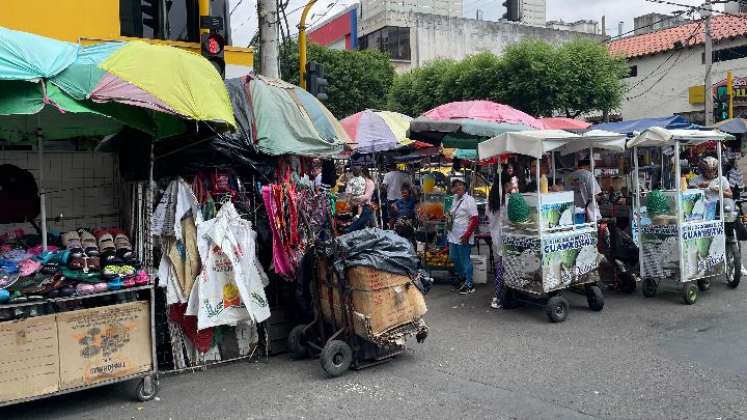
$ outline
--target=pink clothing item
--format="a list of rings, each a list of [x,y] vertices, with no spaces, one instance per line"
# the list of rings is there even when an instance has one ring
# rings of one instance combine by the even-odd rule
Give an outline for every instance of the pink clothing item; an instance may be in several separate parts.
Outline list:
[[[42,245],[38,245],[29,249],[28,252],[33,255],[36,256],[40,255],[43,251]],[[52,245],[48,245],[48,252],[52,252],[53,253],[58,251],[60,249],[56,246]]]
[[[271,193],[271,186],[264,186],[262,189],[262,194],[263,202],[267,211],[269,223],[272,233],[273,265],[275,272],[281,275],[290,276],[294,273],[287,255],[283,247],[281,236],[276,223],[276,215],[278,210],[274,204]]]
[[[530,115],[509,106],[489,101],[464,101],[448,103],[437,107],[423,114],[423,117],[439,121],[458,119],[471,119],[503,123],[522,124],[535,129],[544,129],[543,123]]]
[[[30,259],[21,261],[18,265],[19,265],[19,276],[24,277],[29,276],[35,273],[41,269],[41,264],[37,262]]]

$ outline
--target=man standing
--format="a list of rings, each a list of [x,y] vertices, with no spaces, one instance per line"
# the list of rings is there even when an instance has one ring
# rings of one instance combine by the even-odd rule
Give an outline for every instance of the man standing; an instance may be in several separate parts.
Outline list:
[[[601,213],[599,209],[598,204],[593,198],[602,192],[601,188],[590,170],[590,162],[588,159],[579,161],[577,170],[568,175],[568,181],[566,184],[569,191],[574,191],[574,203],[576,208],[583,208],[586,213],[586,218],[587,222],[601,219]]]
[[[382,185],[387,194],[387,206],[386,210],[388,211],[387,219],[394,219],[394,217],[388,217],[389,214],[396,215],[396,212],[393,207],[396,201],[400,198],[402,187],[405,184],[413,185],[410,177],[407,173],[400,171],[394,166],[392,166],[389,172],[386,173],[383,180]]]

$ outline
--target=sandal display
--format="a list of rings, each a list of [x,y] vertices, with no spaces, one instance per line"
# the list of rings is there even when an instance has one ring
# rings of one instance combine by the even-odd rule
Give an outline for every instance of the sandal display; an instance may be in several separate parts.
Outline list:
[[[100,252],[97,242],[96,238],[93,234],[88,231],[84,229],[79,229],[78,231],[84,252],[90,257],[99,256]]]
[[[65,248],[70,251],[72,257],[79,257],[83,255],[84,251],[81,240],[80,235],[75,231],[71,231],[62,235],[62,243]]]

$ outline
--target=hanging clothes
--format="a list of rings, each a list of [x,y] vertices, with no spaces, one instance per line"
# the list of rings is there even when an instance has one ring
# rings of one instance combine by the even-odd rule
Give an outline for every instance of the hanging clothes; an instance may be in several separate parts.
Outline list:
[[[242,219],[230,201],[223,205],[215,218],[201,223],[197,226],[197,241],[203,269],[191,292],[186,314],[198,316],[198,330],[223,325],[235,326],[244,321],[262,322],[269,318],[270,312],[261,275],[257,269],[256,256],[256,233],[252,230],[251,223]]]

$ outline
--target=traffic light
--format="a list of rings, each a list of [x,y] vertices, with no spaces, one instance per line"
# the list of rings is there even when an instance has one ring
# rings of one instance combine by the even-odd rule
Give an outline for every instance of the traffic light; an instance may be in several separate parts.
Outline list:
[[[305,73],[307,91],[321,101],[326,101],[328,98],[326,91],[328,84],[324,74],[324,69],[322,64],[315,62],[308,62],[306,65],[306,75]]]
[[[213,64],[223,79],[225,76],[225,62],[224,58],[225,38],[220,34],[215,31],[206,32],[201,34],[201,54]]]
[[[504,0],[503,5],[506,9],[506,11],[502,17],[503,20],[512,21],[521,21],[520,4],[520,0]]]
[[[714,114],[715,112],[714,120],[717,122],[727,120],[729,117],[729,103],[728,90],[726,86],[721,86],[717,88],[715,101],[714,106]]]

